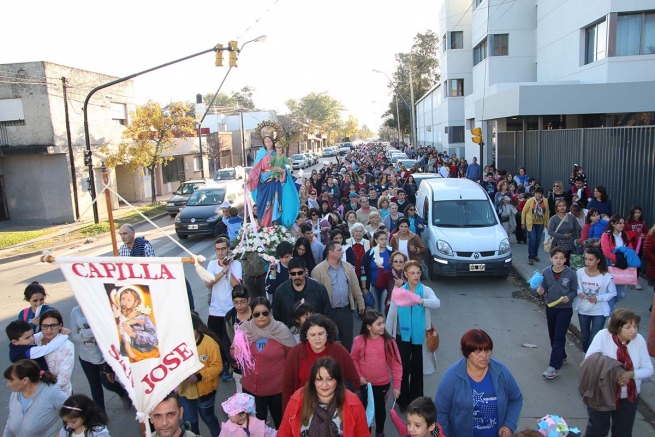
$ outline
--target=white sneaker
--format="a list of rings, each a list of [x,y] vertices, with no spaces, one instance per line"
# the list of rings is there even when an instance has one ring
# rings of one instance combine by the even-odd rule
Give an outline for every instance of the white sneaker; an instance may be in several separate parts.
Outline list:
[[[643,289],[641,285],[639,283],[635,285],[634,288],[636,290],[641,290]]]
[[[549,379],[553,379],[558,376],[558,370],[554,368],[551,366],[550,365],[542,375],[546,378]]]

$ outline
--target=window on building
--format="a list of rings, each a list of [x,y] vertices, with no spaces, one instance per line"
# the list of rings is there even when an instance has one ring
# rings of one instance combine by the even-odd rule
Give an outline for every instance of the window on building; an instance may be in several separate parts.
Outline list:
[[[493,34],[489,35],[490,41],[490,45],[493,49],[490,54],[492,56],[508,56],[508,44],[509,34]]]
[[[459,97],[464,96],[464,79],[452,79],[447,81],[446,92],[448,93],[447,97]]]
[[[111,114],[111,118],[114,123],[121,125],[126,125],[127,121],[126,104],[120,103],[111,103],[110,106]]]
[[[450,35],[449,48],[452,49],[463,49],[463,31],[451,31],[449,37]]]
[[[450,126],[448,130],[448,140],[450,144],[455,143],[464,143],[464,133],[465,131],[464,126]]]
[[[478,7],[484,0],[473,0],[474,9]]]
[[[487,56],[487,40],[486,38],[476,46],[473,51],[473,55],[474,59],[473,61],[473,65],[476,65],[483,61]]]
[[[585,29],[585,64],[587,64],[606,58],[607,23],[604,18],[602,21],[590,26]]]
[[[447,33],[444,33],[444,34],[442,38],[441,43],[442,53],[445,53],[447,48]]]
[[[201,171],[201,157],[197,156],[195,157],[194,158],[194,171],[196,172]]]
[[[621,14],[618,16],[616,32],[616,56],[625,56],[636,55],[655,54],[655,11],[632,14]]]

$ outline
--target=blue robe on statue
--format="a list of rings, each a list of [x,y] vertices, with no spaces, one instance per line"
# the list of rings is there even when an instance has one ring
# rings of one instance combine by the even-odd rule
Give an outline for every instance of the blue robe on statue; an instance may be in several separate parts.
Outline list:
[[[285,167],[286,175],[285,183],[273,178],[272,179],[270,170],[266,171],[260,163],[263,160],[270,164],[270,158],[276,155],[275,151],[267,152],[264,146],[258,150],[255,160],[253,170],[257,169],[258,171],[251,172],[251,177],[257,177],[257,188],[251,192],[253,199],[258,207],[258,216],[264,226],[268,226],[268,216],[273,224],[280,224],[288,228],[292,226],[299,212],[300,202],[298,191],[291,174]],[[268,168],[268,164],[264,167]]]

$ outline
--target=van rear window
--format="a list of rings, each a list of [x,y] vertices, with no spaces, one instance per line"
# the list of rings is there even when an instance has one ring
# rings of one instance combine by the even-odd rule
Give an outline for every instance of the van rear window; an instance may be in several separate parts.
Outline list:
[[[445,201],[433,201],[432,214],[433,225],[439,227],[453,227],[458,228],[481,227],[489,227],[497,224],[497,217],[489,202],[485,200],[449,200]]]

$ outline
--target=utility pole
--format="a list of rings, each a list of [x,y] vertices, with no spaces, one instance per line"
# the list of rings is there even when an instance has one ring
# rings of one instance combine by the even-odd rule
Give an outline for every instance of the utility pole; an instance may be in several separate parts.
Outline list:
[[[72,144],[70,124],[68,108],[66,78],[62,77],[63,98],[65,113],[65,119],[67,138],[69,157],[71,170],[73,194],[74,201],[75,215],[76,220],[80,218],[78,195],[77,189],[76,174],[74,155]]]
[[[397,120],[398,140],[398,144],[400,144],[402,138],[401,127],[400,123],[399,110],[397,94],[394,94],[395,103],[396,103]]]
[[[242,166],[245,167],[247,166],[246,154],[245,143],[245,132],[244,127],[243,112],[240,112],[240,130],[242,146]]]
[[[417,146],[417,138],[415,114],[415,108],[414,97],[413,84],[412,71],[411,66],[408,66],[409,74],[411,105],[410,114],[411,118],[412,146],[416,148]]]

